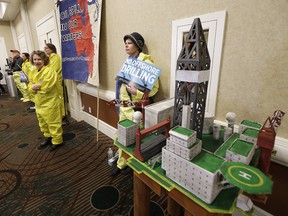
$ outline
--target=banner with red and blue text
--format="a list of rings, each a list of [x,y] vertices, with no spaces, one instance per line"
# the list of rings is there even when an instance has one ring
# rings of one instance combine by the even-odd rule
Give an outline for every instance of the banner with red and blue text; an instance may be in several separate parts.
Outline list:
[[[61,36],[62,58],[62,73],[63,79],[69,79],[91,84],[98,87],[99,83],[99,44],[102,0],[63,0],[59,2],[60,6],[60,26]]]

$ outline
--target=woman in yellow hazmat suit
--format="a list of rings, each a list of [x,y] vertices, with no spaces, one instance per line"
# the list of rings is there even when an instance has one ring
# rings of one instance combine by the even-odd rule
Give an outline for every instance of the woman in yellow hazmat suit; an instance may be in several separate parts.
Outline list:
[[[65,115],[65,110],[64,99],[62,83],[62,61],[60,57],[57,53],[57,50],[54,44],[48,43],[46,45],[45,43],[44,50],[47,55],[48,55],[50,63],[48,64],[52,67],[53,67],[57,74],[57,78],[59,83],[61,87],[61,98],[62,96],[61,105],[61,110],[63,118]]]
[[[151,64],[153,64],[153,62],[150,55],[144,54],[142,51],[144,44],[144,38],[138,32],[134,32],[129,35],[124,35],[125,50],[129,57],[129,58],[133,58],[141,60]],[[134,87],[133,84],[129,85],[129,86],[123,83],[117,83],[116,88],[116,98],[123,100],[129,100],[135,102],[140,102],[143,97],[144,93]],[[110,174],[110,177],[121,173],[125,174],[130,172],[129,167],[127,167],[126,160],[122,155],[122,151],[123,150],[119,149],[119,157],[117,162],[117,166]],[[126,119],[129,119],[133,121],[134,109],[131,107],[120,107],[119,114],[119,121]],[[153,97],[157,93],[159,88],[159,83],[157,79],[157,82],[149,93],[149,97]]]
[[[28,77],[29,78],[33,66],[30,61],[30,55],[28,53],[24,52],[23,52],[21,56],[23,60],[22,67],[22,71],[25,72]]]
[[[34,51],[31,55],[31,62],[35,67],[31,74],[30,81],[28,87],[29,91],[34,95],[35,99],[36,113],[41,132],[44,134],[44,138],[40,144],[41,147],[43,147],[51,143],[52,143],[50,151],[52,151],[61,146],[63,140],[62,136],[63,132],[62,127],[61,100],[61,93],[60,91],[61,87],[58,81],[57,75],[53,67],[48,66],[49,64],[49,57],[42,51]]]
[[[20,77],[20,84],[19,82],[18,87],[21,92],[23,96],[23,100],[22,98],[20,98],[24,101],[22,102],[33,101],[32,95],[30,94],[29,93],[28,89],[29,77],[31,73],[32,67],[32,65],[29,60],[30,56],[28,53],[24,52],[21,55],[21,56],[23,60],[22,67],[22,71],[26,74],[27,82],[26,80],[22,81]]]
[[[23,102],[27,102],[30,101],[29,96],[27,89],[27,85],[26,83],[21,81],[21,71],[23,71],[23,69],[22,69],[24,61],[27,59],[25,55],[22,54],[22,59],[20,56],[20,52],[17,50],[11,50],[11,51],[13,54],[14,63],[14,67],[12,68],[13,72],[13,77],[16,85],[18,89],[21,93],[23,97],[19,99],[23,101]],[[23,58],[24,56],[24,60]]]

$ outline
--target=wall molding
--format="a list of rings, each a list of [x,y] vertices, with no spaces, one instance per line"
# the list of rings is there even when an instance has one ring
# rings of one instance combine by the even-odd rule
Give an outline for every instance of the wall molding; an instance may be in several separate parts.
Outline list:
[[[98,88],[89,84],[79,83],[77,86],[77,88],[79,91],[92,96],[97,97],[97,92]],[[106,101],[110,101],[114,99],[115,99],[115,92],[110,91],[106,90],[103,90],[99,88],[99,98]]]
[[[88,113],[81,110],[78,115],[81,120],[83,120],[89,124],[93,127],[97,129],[109,137],[114,140],[117,132],[117,129],[113,127],[99,119],[99,121],[97,124],[97,118],[93,116]],[[99,128],[97,128],[97,125],[99,125]]]

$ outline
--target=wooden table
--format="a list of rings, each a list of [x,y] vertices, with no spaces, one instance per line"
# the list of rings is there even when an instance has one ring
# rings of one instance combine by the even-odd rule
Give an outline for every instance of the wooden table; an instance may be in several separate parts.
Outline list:
[[[185,216],[207,216],[212,215],[216,216],[227,215],[231,215],[233,211],[233,207],[231,206],[230,210],[212,210],[204,207],[200,205],[198,200],[195,201],[176,188],[174,188],[170,191],[161,186],[153,177],[150,177],[144,172],[139,173],[129,162],[132,157],[135,163],[136,159],[127,151],[125,151],[125,146],[123,149],[120,145],[116,145],[123,150],[123,155],[127,160],[129,166],[133,169],[134,191],[134,215],[141,216],[150,216],[150,195],[151,191],[155,192],[156,194],[160,196],[166,193],[168,197],[168,201],[167,205],[168,215],[174,216],[180,214],[181,205],[185,211]],[[143,162],[138,161],[140,165]]]
[[[143,216],[150,216],[150,193],[152,189],[159,196],[166,192],[168,196],[168,215],[173,216],[179,215],[180,213],[181,205],[185,210],[185,216],[215,216],[230,215],[232,214],[218,213],[212,213],[205,209],[176,189],[174,189],[170,192],[163,190],[163,188],[154,181],[148,177],[143,173],[139,175],[134,171],[133,177],[134,183],[134,215]]]

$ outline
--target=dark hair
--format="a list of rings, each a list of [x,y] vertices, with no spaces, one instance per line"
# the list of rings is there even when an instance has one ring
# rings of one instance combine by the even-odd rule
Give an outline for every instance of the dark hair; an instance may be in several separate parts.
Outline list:
[[[25,56],[28,60],[30,57],[29,53],[24,52],[21,54],[25,55]]]
[[[40,57],[44,62],[44,64],[45,66],[49,64],[49,58],[44,51],[36,50],[38,51],[33,51],[30,56],[30,61],[32,65],[34,65],[33,61],[33,57],[35,54],[39,56],[40,56]]]
[[[46,43],[46,46],[50,49],[51,49],[53,53],[57,53],[57,50],[54,44],[48,43]]]

